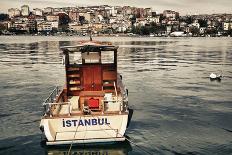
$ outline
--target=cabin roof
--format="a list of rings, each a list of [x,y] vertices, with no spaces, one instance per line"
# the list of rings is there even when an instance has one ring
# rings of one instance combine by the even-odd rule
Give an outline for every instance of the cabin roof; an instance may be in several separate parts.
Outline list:
[[[116,46],[105,44],[95,43],[89,42],[91,43],[87,43],[74,46],[64,46],[60,48],[64,53],[66,52],[70,53],[69,52],[73,53],[76,52],[95,52],[110,51],[116,51],[118,48],[118,46]]]

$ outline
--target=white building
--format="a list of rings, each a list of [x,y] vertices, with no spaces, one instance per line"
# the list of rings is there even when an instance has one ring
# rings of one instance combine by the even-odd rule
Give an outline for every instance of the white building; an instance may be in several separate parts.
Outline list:
[[[167,10],[163,11],[163,16],[167,18],[171,18],[175,19],[175,12],[170,10]]]
[[[120,26],[117,28],[117,32],[124,32],[128,29],[124,26]]]
[[[29,16],[30,12],[29,10],[29,6],[28,5],[24,5],[22,6],[21,7],[21,12],[22,16]]]
[[[17,30],[29,31],[27,30],[29,30],[28,23],[28,18],[17,17],[16,19],[15,17],[15,20],[8,23],[8,28],[13,28]]]
[[[37,24],[37,30],[40,31],[51,31],[52,29],[52,24],[47,22],[44,22]]]
[[[100,22],[103,22],[104,21],[104,17],[101,15],[99,15],[97,16]]]
[[[223,25],[223,29],[224,31],[228,31],[228,30],[232,29],[232,23],[226,22],[224,22]]]
[[[12,8],[8,9],[8,14],[11,19],[11,17],[20,16],[21,12],[19,9],[15,8]]]
[[[206,30],[206,27],[200,27],[199,32],[200,34],[204,34]]]
[[[57,15],[48,15],[47,17],[46,15],[46,20],[50,22],[57,21],[59,21],[59,16]]]
[[[69,30],[78,32],[85,33],[87,32],[89,28],[89,24],[85,24],[81,25],[80,24],[76,22],[77,23],[73,22],[75,23],[69,23]]]
[[[42,17],[36,17],[35,20],[37,24],[44,22],[46,20]]]
[[[75,22],[79,20],[79,13],[76,11],[69,11],[68,15],[69,15],[70,20],[73,22]]]
[[[185,28],[188,24],[185,22],[180,22],[180,28]]]
[[[163,10],[163,15],[166,19],[167,18],[171,20],[175,20],[179,15],[179,13],[171,10],[165,10],[164,12]]]
[[[144,11],[144,16],[147,17],[152,16],[152,9],[150,8],[145,8]]]
[[[52,14],[54,10],[52,7],[47,7],[45,8],[44,9],[44,13],[47,14]]]
[[[159,24],[160,18],[159,16],[154,17],[148,16],[147,19],[149,22],[153,22],[157,24],[158,22]]]
[[[109,22],[110,24],[115,23],[116,23],[116,19],[117,21],[116,17],[110,17]]]
[[[130,6],[125,6],[122,8],[123,10],[122,9],[123,15],[131,15],[132,14],[132,10]]]
[[[65,13],[65,10],[64,12],[62,8],[54,8],[52,14],[54,15],[58,15],[60,13]]]
[[[147,20],[148,19],[141,18],[137,18],[136,21],[136,23],[134,23],[134,26],[144,26],[149,23]]]
[[[198,23],[193,23],[190,25],[199,29],[200,28],[200,24]]]
[[[117,12],[117,11],[114,6],[110,9],[110,15],[112,16],[116,16]]]
[[[170,34],[172,29],[172,26],[166,26],[166,34]]]
[[[14,14],[14,16],[20,16],[21,15],[21,11],[17,8],[16,7]]]
[[[33,14],[39,16],[43,16],[43,11],[41,9],[37,8],[33,9]]]
[[[58,29],[59,27],[59,22],[58,21],[55,21],[51,22],[47,22],[50,23],[52,28]]]
[[[9,10],[8,8],[8,14],[10,18],[13,17],[14,17],[14,12],[15,14],[14,8],[10,8]]]

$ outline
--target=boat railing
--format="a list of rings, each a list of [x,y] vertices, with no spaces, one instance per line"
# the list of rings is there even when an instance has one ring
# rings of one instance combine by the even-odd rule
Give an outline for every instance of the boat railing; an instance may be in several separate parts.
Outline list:
[[[54,101],[55,100],[56,100],[57,95],[61,92],[61,88],[60,90],[59,86],[56,86],[53,90],[48,97],[44,102],[45,103],[53,103]]]
[[[118,75],[118,79],[120,80],[117,81],[117,85],[119,88],[122,96],[121,111],[123,111],[123,112],[127,110],[128,106],[128,91],[124,85],[123,86],[122,77],[119,73]]]
[[[45,100],[42,104],[42,105],[44,108],[44,116],[51,115],[51,109],[52,105],[56,104],[58,104],[53,102],[56,101],[57,96],[61,93],[61,90],[57,85],[50,94]]]
[[[71,102],[61,102],[59,103],[43,103],[43,106],[46,107],[45,113],[44,116],[47,116],[52,117],[53,116],[53,112],[52,107],[56,106],[56,108],[61,107],[63,105],[68,105],[68,115],[71,115]]]
[[[117,97],[115,99],[107,100],[102,100],[103,104],[102,103],[104,111],[107,111],[108,108],[112,106],[114,110],[110,109],[113,111],[119,111],[119,113],[123,112],[123,103],[122,99],[121,99]]]
[[[122,80],[122,76],[119,74],[118,73],[118,77],[117,86],[118,86],[123,97],[124,98],[122,99],[127,101],[128,99],[128,92],[126,88],[123,84]]]

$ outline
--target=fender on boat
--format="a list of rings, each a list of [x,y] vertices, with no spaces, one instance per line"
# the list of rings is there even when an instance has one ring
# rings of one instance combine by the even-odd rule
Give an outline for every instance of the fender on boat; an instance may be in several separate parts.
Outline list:
[[[129,112],[127,125],[127,129],[129,127],[133,114],[133,109],[128,108]]]

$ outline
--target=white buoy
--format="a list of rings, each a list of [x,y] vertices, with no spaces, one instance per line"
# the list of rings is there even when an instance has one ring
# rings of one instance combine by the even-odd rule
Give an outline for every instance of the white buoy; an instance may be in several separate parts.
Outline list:
[[[213,73],[211,73],[210,76],[211,79],[216,79],[217,77],[217,75]]]
[[[218,74],[218,75],[214,73],[211,73],[209,77],[210,77],[210,80],[216,80],[220,81],[222,77],[222,74]]]

